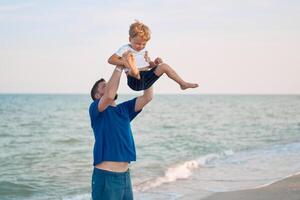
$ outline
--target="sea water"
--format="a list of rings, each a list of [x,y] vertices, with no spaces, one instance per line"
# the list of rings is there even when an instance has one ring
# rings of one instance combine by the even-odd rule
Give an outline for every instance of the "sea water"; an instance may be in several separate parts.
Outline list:
[[[155,95],[154,100],[148,105],[143,110],[132,123],[132,127],[137,151],[137,161],[130,164],[133,188],[135,199],[200,199],[215,192],[231,191],[259,187],[280,180],[285,177],[300,172],[300,95]],[[0,200],[12,199],[19,200],[46,200],[50,199],[73,200],[89,200],[91,191],[92,153],[94,140],[89,118],[88,109],[91,101],[88,95],[8,94],[1,94],[0,102]],[[119,95],[119,102],[131,99],[133,95]]]

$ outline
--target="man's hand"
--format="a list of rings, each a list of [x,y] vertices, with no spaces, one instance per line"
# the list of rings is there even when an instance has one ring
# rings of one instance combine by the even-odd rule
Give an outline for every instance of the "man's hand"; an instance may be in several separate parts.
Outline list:
[[[121,60],[122,59],[125,63],[129,58],[131,55],[132,57],[132,54],[129,50],[125,52],[122,54]]]
[[[156,65],[160,65],[159,64],[163,63],[163,60],[159,57],[157,57],[154,61],[155,66]]]

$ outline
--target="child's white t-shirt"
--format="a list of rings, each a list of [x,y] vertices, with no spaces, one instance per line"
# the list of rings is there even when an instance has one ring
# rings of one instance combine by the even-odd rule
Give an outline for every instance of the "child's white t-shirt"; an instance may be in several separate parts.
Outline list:
[[[149,65],[145,58],[145,53],[147,52],[146,48],[145,48],[140,51],[135,51],[135,50],[131,48],[129,44],[126,44],[119,48],[115,53],[117,55],[121,57],[126,51],[130,51],[134,57],[136,61],[136,65],[138,69],[139,68],[148,67]]]

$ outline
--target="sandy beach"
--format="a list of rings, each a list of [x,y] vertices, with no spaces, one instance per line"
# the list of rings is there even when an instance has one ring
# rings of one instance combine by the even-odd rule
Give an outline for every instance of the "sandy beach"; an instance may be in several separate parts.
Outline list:
[[[274,183],[265,187],[260,188],[256,189],[244,190],[231,192],[217,193],[208,197],[204,198],[204,200],[300,200],[300,175],[296,175]]]

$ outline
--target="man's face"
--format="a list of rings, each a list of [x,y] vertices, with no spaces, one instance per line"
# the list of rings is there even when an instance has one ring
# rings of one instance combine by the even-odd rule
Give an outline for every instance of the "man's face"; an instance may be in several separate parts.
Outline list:
[[[97,92],[95,96],[98,100],[99,99],[104,95],[107,84],[106,81],[103,81],[99,83],[97,88]],[[114,98],[114,100],[117,100],[118,96],[118,94],[116,94]]]
[[[133,38],[129,38],[130,43],[133,49],[137,51],[140,51],[145,48],[147,41],[143,40],[141,37],[137,36]]]
[[[96,98],[99,99],[103,96],[105,91],[106,85],[106,81],[103,81],[99,83],[97,89]]]

